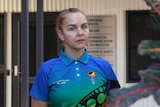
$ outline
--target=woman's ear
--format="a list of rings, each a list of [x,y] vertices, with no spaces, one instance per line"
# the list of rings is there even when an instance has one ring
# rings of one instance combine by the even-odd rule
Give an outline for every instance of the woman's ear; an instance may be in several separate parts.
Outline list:
[[[58,37],[59,37],[61,41],[64,41],[64,36],[62,31],[61,30],[57,30]]]

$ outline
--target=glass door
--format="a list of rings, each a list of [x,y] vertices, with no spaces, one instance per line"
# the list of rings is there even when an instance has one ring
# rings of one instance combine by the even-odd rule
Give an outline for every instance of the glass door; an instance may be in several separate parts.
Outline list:
[[[13,43],[13,67],[14,71],[13,76],[13,107],[20,107],[20,100],[21,84],[20,80],[21,76],[20,61],[20,47],[21,49],[20,43],[21,37],[20,33],[21,29],[21,14],[19,13],[14,13],[12,16],[12,20]],[[58,14],[57,12],[55,13],[44,13],[44,47],[44,61],[54,57],[56,57],[58,56],[59,48],[59,41],[55,31],[55,22]],[[29,89],[30,89],[34,80],[34,78],[36,74],[37,69],[36,66],[36,13],[30,13],[29,16]]]

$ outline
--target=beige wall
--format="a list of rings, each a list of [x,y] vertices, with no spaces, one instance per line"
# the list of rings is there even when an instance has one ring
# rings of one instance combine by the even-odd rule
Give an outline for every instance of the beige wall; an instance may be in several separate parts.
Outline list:
[[[150,9],[143,0],[43,0],[44,2],[44,11],[47,12],[52,12],[59,11],[65,8],[72,7],[76,7],[82,9],[86,14],[87,15],[116,15],[116,49],[117,55],[116,53],[117,75],[118,79],[122,87],[127,87],[135,84],[127,84],[126,81],[126,26],[125,11],[128,10],[148,10]],[[0,0],[0,13],[16,12],[20,12],[21,10],[21,1],[23,0]],[[149,98],[140,100],[131,106],[133,107],[158,107],[153,100],[152,96],[151,98],[150,96]],[[31,12],[35,12],[36,10],[37,3],[35,2],[38,0],[29,0],[29,11]]]
[[[138,10],[143,9],[149,9],[146,5],[144,1],[145,0],[43,0],[44,2],[44,11],[57,11],[61,10],[65,8],[72,7],[77,7],[83,10],[89,15],[105,15],[116,14],[121,12],[125,10],[130,10],[134,9]],[[20,12],[21,10],[21,1],[23,0],[0,0],[0,13],[9,12]],[[29,2],[29,11],[34,12],[36,11],[37,2],[36,1],[38,0],[28,0]]]

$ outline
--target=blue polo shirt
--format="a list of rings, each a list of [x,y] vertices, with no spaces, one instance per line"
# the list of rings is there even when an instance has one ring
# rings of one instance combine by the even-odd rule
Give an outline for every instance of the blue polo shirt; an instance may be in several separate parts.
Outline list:
[[[112,88],[119,88],[120,86],[114,73],[110,65],[106,60],[88,55],[88,53],[86,49],[84,53],[79,59],[74,59],[70,57],[63,52],[63,49],[61,49],[59,56],[60,57],[54,58],[43,63],[40,67],[37,73],[35,78],[34,83],[30,92],[30,96],[39,100],[47,102],[49,107],[97,107],[102,106],[106,98],[108,91]]]

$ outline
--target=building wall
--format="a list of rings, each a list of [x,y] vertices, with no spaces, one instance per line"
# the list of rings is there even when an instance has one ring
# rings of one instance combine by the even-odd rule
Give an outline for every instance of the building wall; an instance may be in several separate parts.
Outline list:
[[[117,68],[117,74],[116,74],[120,83],[122,87],[127,87],[135,84],[132,84],[126,83],[126,22],[125,11],[128,10],[148,10],[150,9],[143,0],[43,0],[44,2],[44,12],[54,12],[59,11],[66,8],[71,7],[76,7],[82,9],[86,14],[87,15],[116,15],[116,52],[117,52],[116,56],[117,62],[116,60]],[[21,1],[23,0],[0,0],[0,13],[4,13],[21,12]],[[143,99],[139,101],[138,101],[130,107],[158,107],[158,106],[154,101],[152,97],[148,97],[150,98]],[[32,12],[36,12],[37,0],[29,0],[29,11]]]

